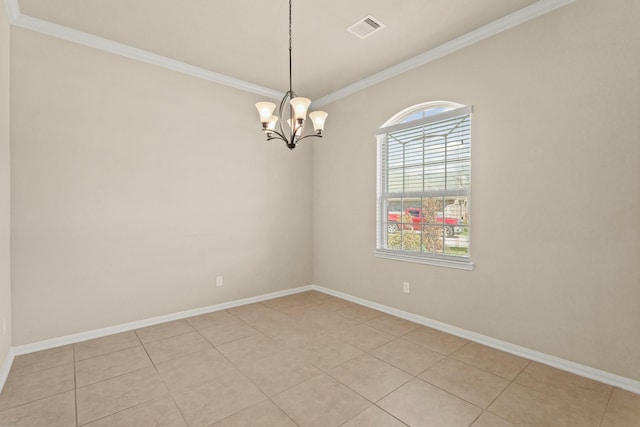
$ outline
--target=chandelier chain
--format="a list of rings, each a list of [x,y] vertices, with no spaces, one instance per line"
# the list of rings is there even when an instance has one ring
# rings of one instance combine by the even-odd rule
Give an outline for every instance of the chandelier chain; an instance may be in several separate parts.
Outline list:
[[[288,23],[289,39],[289,89],[285,94],[280,104],[278,111],[279,115],[273,115],[276,105],[271,102],[261,102],[255,103],[259,113],[263,130],[266,134],[268,141],[275,140],[282,140],[290,150],[294,149],[299,142],[310,137],[322,137],[322,134],[327,113],[323,111],[316,111],[309,113],[309,119],[313,122],[314,132],[304,135],[304,126],[307,114],[307,109],[311,103],[310,99],[303,97],[298,97],[293,91],[292,80],[292,0],[289,0],[289,19]]]
[[[292,0],[289,0],[289,91],[292,91]]]

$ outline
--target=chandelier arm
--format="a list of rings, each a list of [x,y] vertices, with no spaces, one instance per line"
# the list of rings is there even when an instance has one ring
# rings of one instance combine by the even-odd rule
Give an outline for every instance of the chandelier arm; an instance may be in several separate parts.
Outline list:
[[[309,135],[302,136],[298,139],[297,139],[296,143],[298,143],[304,139],[311,137],[317,137],[322,138],[323,135],[313,134],[307,134]]]
[[[284,134],[275,130],[270,130],[267,136],[267,141],[275,140],[279,140],[283,142],[291,149],[292,149],[303,140],[310,137],[317,137],[322,138],[323,135],[314,133],[302,136],[296,137],[296,132],[304,127],[302,126],[296,126],[292,135],[291,139],[287,138]],[[276,136],[272,135],[275,134]]]
[[[289,0],[289,19],[288,23],[289,39],[288,54],[289,52],[289,90],[285,93],[278,110],[279,117],[273,115],[269,118],[263,116],[262,106],[255,104],[261,116],[263,129],[267,136],[267,141],[276,140],[282,140],[288,148],[293,150],[299,142],[310,137],[322,137],[322,127],[316,131],[304,136],[304,124],[306,120],[306,110],[310,101],[304,97],[296,101],[296,106],[302,107],[298,113],[301,117],[297,118],[294,109],[294,105],[290,102],[297,97],[292,88],[292,0]],[[280,122],[273,124],[273,130],[268,127],[273,119]],[[321,119],[327,118],[325,112]],[[269,112],[273,111],[272,107]]]
[[[288,142],[286,137],[281,133],[277,131],[273,130],[271,130],[267,136],[267,139],[268,141],[276,139],[277,140],[278,139]],[[272,134],[276,134],[277,136],[278,137],[273,136]]]
[[[291,139],[293,142],[295,131],[294,133],[290,127],[286,127],[287,131],[285,131],[285,117],[287,117],[285,114],[285,109],[288,108],[289,112],[288,116],[293,122],[294,118],[293,110],[290,104],[290,100],[296,97],[296,93],[289,89],[285,94],[280,104],[278,111],[280,118],[278,125],[280,132],[276,132],[287,144],[291,143],[285,135],[291,132]],[[294,128],[295,130],[295,123]]]

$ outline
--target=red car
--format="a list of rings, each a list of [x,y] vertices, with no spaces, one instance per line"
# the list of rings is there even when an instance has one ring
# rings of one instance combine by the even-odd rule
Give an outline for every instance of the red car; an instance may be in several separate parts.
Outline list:
[[[422,209],[418,208],[407,208],[404,213],[398,212],[388,212],[388,223],[387,227],[389,232],[394,232],[398,230],[399,226],[402,222],[403,215],[408,215],[410,219],[411,224],[404,223],[404,229],[420,230],[423,225],[428,225],[430,222],[425,220],[422,214]],[[436,214],[435,222],[440,224],[445,223],[444,230],[446,237],[451,237],[462,231],[463,221],[455,218],[444,217],[440,214]]]

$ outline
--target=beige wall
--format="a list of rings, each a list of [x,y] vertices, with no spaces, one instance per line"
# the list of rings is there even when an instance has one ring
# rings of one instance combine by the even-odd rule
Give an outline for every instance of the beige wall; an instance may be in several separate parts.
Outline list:
[[[12,156],[13,278],[14,346],[122,323],[311,284],[311,149],[305,146],[290,152],[281,145],[264,141],[253,105],[260,97],[28,31],[14,27],[12,35]],[[215,275],[224,275],[224,287],[215,288]]]
[[[640,97],[640,2],[583,0],[328,106],[332,134],[339,134],[339,142],[314,145],[314,283],[640,381]],[[431,100],[447,100],[473,105],[472,258],[476,268],[471,272],[375,258],[376,147],[374,133],[388,118],[408,106]],[[402,294],[402,281],[411,282],[411,295]]]
[[[292,151],[264,142],[255,124],[255,96],[16,28],[12,30],[12,194],[13,342],[14,346],[183,310],[314,283],[631,378],[640,379],[640,225],[640,75],[639,68],[640,35],[634,26],[640,17],[638,2],[584,0],[328,106],[331,130],[324,141]],[[375,259],[375,129],[401,109],[420,102],[444,99],[473,105],[473,272]],[[0,48],[2,154],[8,152],[6,16],[2,16],[3,43]],[[0,205],[3,239],[8,232],[8,162],[1,156]],[[0,314],[10,316],[8,273],[0,279]],[[402,280],[412,283],[412,294],[402,294]],[[225,275],[225,287],[214,287],[217,274]],[[8,269],[7,249],[0,253],[0,264]],[[11,341],[0,341],[3,356]]]
[[[11,345],[11,294],[10,271],[10,130],[9,73],[10,67],[9,63],[10,53],[10,30],[7,11],[4,5],[0,5],[0,368],[3,363]],[[2,324],[4,320],[6,328],[6,333],[2,334]]]

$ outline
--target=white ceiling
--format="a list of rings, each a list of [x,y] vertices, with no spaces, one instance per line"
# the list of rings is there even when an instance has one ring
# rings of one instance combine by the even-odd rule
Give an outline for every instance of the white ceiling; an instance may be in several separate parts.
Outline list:
[[[14,23],[26,27],[43,27],[42,20],[77,31],[66,39],[85,33],[112,41],[279,92],[286,91],[288,83],[288,1],[228,0],[18,0],[6,0],[9,8],[20,9]],[[434,52],[470,34],[487,36],[492,34],[482,30],[492,26],[498,32],[566,4],[566,0],[293,0],[293,86],[297,94],[316,99],[356,85],[364,79],[429,52]],[[345,28],[370,14],[382,21],[387,27],[363,40],[347,32]]]

